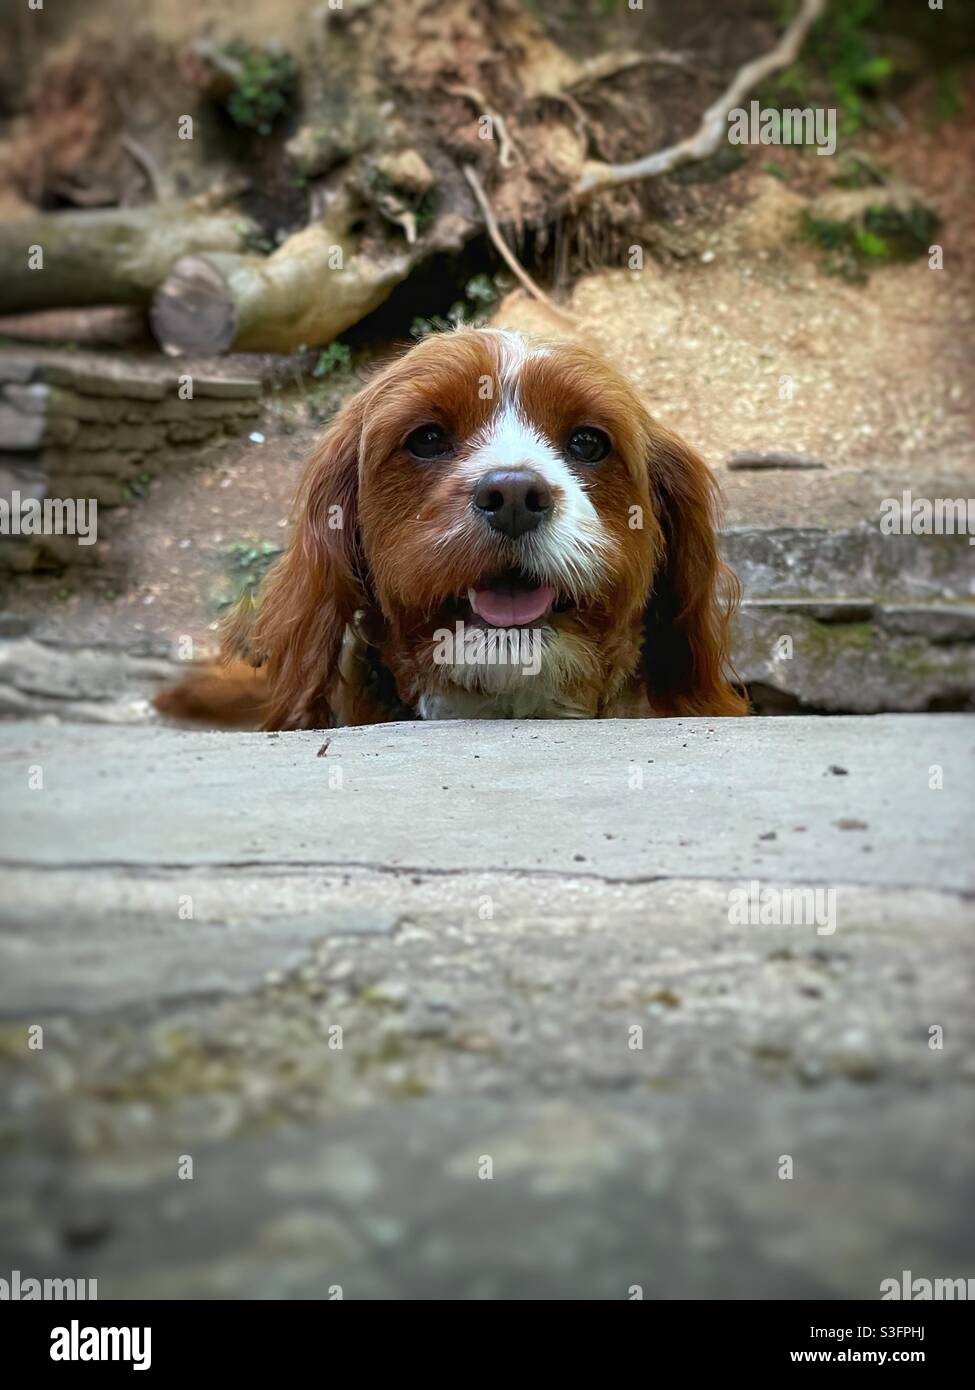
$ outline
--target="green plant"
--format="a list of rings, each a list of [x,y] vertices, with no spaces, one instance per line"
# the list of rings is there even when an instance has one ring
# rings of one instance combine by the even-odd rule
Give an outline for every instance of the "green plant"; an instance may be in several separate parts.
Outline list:
[[[351,367],[352,355],[348,346],[337,341],[333,341],[320,353],[312,372],[312,376],[319,379],[348,372]]]
[[[253,596],[276,557],[282,553],[283,547],[267,541],[259,541],[255,539],[237,542],[228,547],[225,552],[232,592],[219,600],[218,606],[222,609],[232,606],[242,598]]]
[[[499,276],[492,279],[486,272],[480,272],[467,281],[464,288],[464,298],[454,302],[447,311],[446,316],[436,315],[414,317],[410,327],[411,336],[418,339],[433,333],[448,331],[451,327],[466,326],[480,326],[485,322],[491,309],[504,292]]]
[[[434,219],[437,205],[437,197],[436,190],[429,190],[422,195],[415,209],[416,228],[419,235],[428,228]]]
[[[843,220],[815,216],[807,212],[803,219],[803,235],[825,252],[823,267],[827,272],[854,281],[863,281],[871,264],[908,260],[926,254],[937,229],[938,219],[932,211],[917,202],[905,208],[880,204],[867,208],[860,217]]]
[[[878,50],[869,26],[882,15],[882,0],[832,0],[822,18],[813,26],[800,59],[778,77],[764,98],[769,105],[791,105],[796,99],[803,105],[813,104],[823,96],[838,109],[841,134],[851,134],[867,121],[869,97],[888,82],[894,71],[893,59]],[[779,18],[783,27],[795,16],[797,0],[786,0],[779,4]]]
[[[890,253],[888,245],[879,235],[863,227],[854,234],[854,244],[856,248],[862,255],[877,257],[887,257]]]
[[[465,288],[465,297],[469,302],[486,306],[493,305],[499,297],[499,291],[497,286],[485,272],[481,272],[467,281]]]
[[[294,63],[287,53],[266,49],[252,49],[234,41],[223,49],[235,83],[225,102],[225,108],[233,121],[242,128],[255,130],[262,135],[269,134],[275,121],[290,108],[297,76]]]

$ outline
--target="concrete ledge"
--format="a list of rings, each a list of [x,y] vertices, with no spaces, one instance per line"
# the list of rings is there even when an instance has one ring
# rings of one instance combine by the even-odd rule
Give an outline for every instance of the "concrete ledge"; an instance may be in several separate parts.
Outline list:
[[[975,716],[883,716],[878,717],[560,722],[466,722],[396,724],[331,731],[327,755],[318,757],[325,733],[237,734],[26,724],[0,726],[3,861],[23,866],[360,866],[453,873],[484,869],[581,874],[631,881],[664,877],[750,878],[763,876],[826,883],[922,886],[963,893],[975,889],[975,860],[961,848],[970,841]],[[41,767],[44,790],[30,790],[28,769]],[[943,768],[943,787],[931,791],[932,768]]]
[[[962,715],[724,721],[390,725],[325,734],[225,735],[43,723],[0,725],[0,1267],[39,1277],[97,1277],[99,1297],[325,1297],[339,1283],[345,1298],[627,1298],[636,1284],[647,1298],[877,1298],[886,1277],[971,1277],[975,1272],[972,772],[975,718]],[[748,882],[836,891],[836,927],[734,920],[729,893]]]

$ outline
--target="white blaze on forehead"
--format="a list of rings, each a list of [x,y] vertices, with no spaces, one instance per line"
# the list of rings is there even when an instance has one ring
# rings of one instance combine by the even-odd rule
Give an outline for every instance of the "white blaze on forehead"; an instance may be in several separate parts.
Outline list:
[[[616,549],[583,483],[554,445],[527,415],[520,394],[520,372],[527,361],[548,354],[547,348],[533,348],[521,334],[485,329],[501,339],[495,408],[488,422],[470,441],[472,451],[457,472],[473,489],[484,474],[496,469],[523,467],[533,470],[549,485],[553,499],[552,512],[541,525],[518,541],[526,565],[574,592],[585,591],[603,570],[606,557]]]
[[[493,329],[482,329],[478,331],[496,340],[498,351],[498,376],[497,385],[500,394],[510,391],[517,393],[518,375],[523,364],[531,355],[541,355],[541,350],[532,349],[528,339],[521,333],[509,330]]]

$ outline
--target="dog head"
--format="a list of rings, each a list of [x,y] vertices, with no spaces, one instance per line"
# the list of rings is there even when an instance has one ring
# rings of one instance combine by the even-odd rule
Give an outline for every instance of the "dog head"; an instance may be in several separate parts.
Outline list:
[[[312,459],[298,498],[296,530],[288,550],[267,578],[253,622],[237,621],[236,638],[266,670],[269,698],[266,725],[280,728],[363,722],[407,712],[425,717],[525,715],[590,717],[611,713],[744,713],[744,702],[726,681],[727,628],[738,585],[716,555],[712,476],[697,454],[653,420],[628,382],[593,352],[571,344],[539,343],[502,331],[466,329],[427,338],[373,378],[338,414]]]

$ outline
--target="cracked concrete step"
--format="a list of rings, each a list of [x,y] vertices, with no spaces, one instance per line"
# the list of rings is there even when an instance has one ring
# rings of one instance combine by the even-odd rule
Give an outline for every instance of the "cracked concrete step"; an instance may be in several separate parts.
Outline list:
[[[813,720],[401,725],[336,731],[322,759],[321,734],[223,735],[35,724],[0,727],[0,1188],[0,1265],[43,1276],[98,1278],[100,1297],[310,1297],[341,1284],[345,1297],[628,1298],[634,1284],[648,1297],[877,1297],[884,1277],[968,1273],[973,1256],[975,1020],[970,1007],[973,926],[971,788],[975,719],[961,715]],[[751,882],[813,884],[836,891],[835,931],[731,920],[729,891]],[[27,1026],[43,1025],[44,1049],[27,1048]],[[193,1158],[193,1181],[176,1177],[182,1156]]]
[[[599,1007],[609,1000],[684,1009],[669,1018],[669,1035],[693,1057],[701,1045],[679,1025],[694,1022],[699,1009],[722,1014],[724,1051],[731,1058],[734,1038],[780,1050],[779,1032],[749,1033],[754,1005],[773,996],[782,979],[796,980],[811,1000],[841,979],[850,1003],[856,999],[855,976],[867,991],[879,970],[890,976],[885,1007],[906,1015],[916,989],[940,996],[961,1048],[957,1065],[975,1066],[975,1040],[963,976],[955,968],[975,929],[975,902],[938,889],[844,885],[836,890],[834,930],[816,928],[732,923],[728,914],[735,880],[673,878],[637,883],[547,874],[332,872],[291,869],[6,869],[0,906],[0,1018],[25,1018],[50,1009],[85,1015],[136,1005],[245,994],[275,977],[333,961],[356,944],[356,977],[373,982],[399,978],[407,940],[448,959],[454,948],[442,939],[446,924],[477,940],[482,961],[496,963],[500,985],[479,981],[475,1006],[496,993],[491,1012],[515,1016],[526,1002],[506,987],[519,981],[562,989],[583,966],[588,988],[576,998],[573,1017],[577,1038],[585,1034],[592,995],[592,1063],[619,1067],[620,1057],[599,1030]],[[409,1009],[396,984],[387,1002],[422,1033],[434,1027],[439,999],[448,1014],[464,1011],[464,989],[455,977],[449,1009],[434,986],[409,990]],[[812,1075],[820,1064],[827,1030],[817,1016],[808,1037],[797,1021],[787,1054]],[[923,1065],[913,1045],[905,1051],[885,1027],[874,1040],[871,1067]],[[779,883],[755,836],[748,870],[764,883]],[[703,994],[686,963],[688,954],[711,961]],[[835,1037],[856,1025],[855,1012],[835,1018]],[[938,929],[921,947],[915,938],[918,921]],[[522,965],[510,974],[504,952],[517,951]],[[652,940],[652,979],[646,979],[645,949]],[[531,1031],[530,1007],[513,1030]]]
[[[457,873],[479,869],[586,874],[626,880],[672,877],[739,878],[752,870],[755,836],[768,835],[760,847],[767,873],[783,880],[936,887],[966,893],[975,888],[975,861],[958,851],[971,840],[970,788],[975,749],[975,718],[966,715],[886,716],[871,718],[521,722],[490,721],[395,724],[334,730],[326,757],[318,757],[323,736],[313,731],[277,735],[200,733],[158,728],[117,729],[24,723],[0,726],[3,861],[23,865],[186,867],[213,865],[369,866]]]

